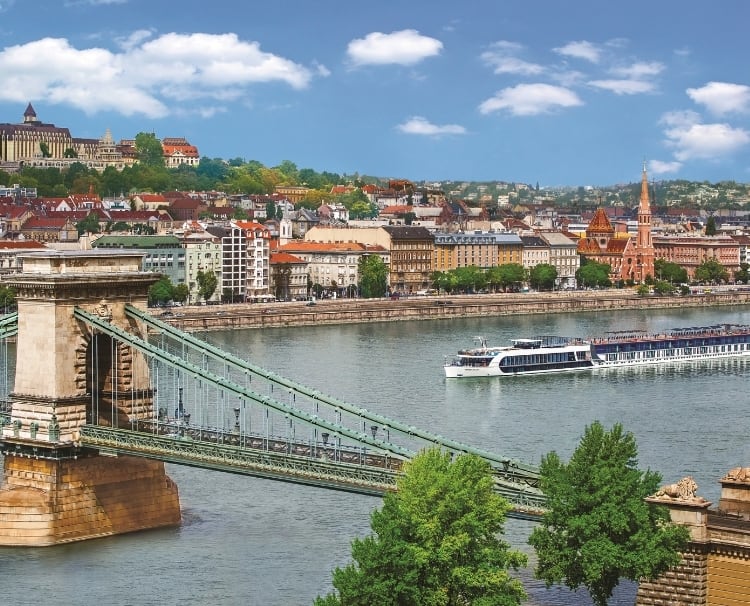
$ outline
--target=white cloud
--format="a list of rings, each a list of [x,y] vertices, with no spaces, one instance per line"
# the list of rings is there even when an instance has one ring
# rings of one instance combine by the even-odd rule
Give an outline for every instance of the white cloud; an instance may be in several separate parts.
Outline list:
[[[601,57],[601,49],[595,45],[587,41],[579,41],[575,42],[571,42],[561,47],[554,48],[553,50],[557,53],[564,56],[587,60],[592,63],[598,63]]]
[[[423,117],[419,116],[416,116],[397,126],[397,128],[401,133],[428,136],[453,135],[459,135],[466,134],[466,129],[462,126],[455,124],[436,125],[431,123]]]
[[[487,114],[498,111],[507,110],[510,114],[519,116],[549,113],[559,108],[579,106],[583,104],[579,97],[572,91],[566,88],[545,84],[538,83],[536,84],[522,84],[499,91],[491,98],[486,100],[480,104],[479,109],[482,114]]]
[[[351,62],[355,65],[385,65],[389,64],[408,65],[414,65],[425,59],[439,54],[443,47],[442,42],[434,38],[421,35],[418,31],[409,29],[386,34],[379,32],[370,33],[364,38],[352,40],[347,46],[347,54]]]
[[[152,37],[155,31],[148,29],[141,29],[133,32],[127,36],[122,38],[117,38],[116,41],[123,50],[130,50],[137,47],[146,40]]]
[[[682,162],[672,161],[651,160],[649,163],[649,173],[654,175],[672,173],[679,171],[682,166]]]
[[[689,88],[686,92],[693,101],[704,106],[713,114],[720,115],[737,112],[742,113],[750,111],[750,86],[721,82],[710,82],[701,88]]]
[[[665,68],[664,64],[657,62],[636,62],[628,66],[616,67],[610,70],[613,75],[626,79],[640,79],[655,76],[661,73]]]
[[[507,41],[500,41],[495,43],[486,51],[481,54],[480,58],[488,65],[492,68],[495,74],[516,74],[528,76],[531,75],[538,75],[546,70],[543,66],[523,60],[515,56],[523,47],[519,44]]]
[[[57,103],[70,105],[91,113],[98,111],[115,111],[125,115],[140,114],[157,119],[177,110],[180,103],[199,98],[218,101],[240,97],[253,84],[271,82],[282,82],[296,89],[306,88],[314,75],[309,69],[282,57],[261,51],[258,43],[242,41],[234,34],[215,35],[198,33],[187,35],[171,33],[148,40],[150,32],[137,31],[124,41],[122,53],[100,48],[77,49],[64,39],[47,38],[0,50],[0,71],[4,78],[4,86],[0,93],[0,99],[21,101],[45,98]]]
[[[627,95],[640,94],[650,92],[655,89],[655,85],[650,82],[639,80],[595,80],[587,82],[591,86],[609,91],[619,95]]]
[[[682,162],[695,159],[716,159],[734,152],[750,143],[750,132],[721,123],[707,124],[684,122],[673,126],[664,131],[667,138],[667,145],[674,149],[674,155],[677,160]]]

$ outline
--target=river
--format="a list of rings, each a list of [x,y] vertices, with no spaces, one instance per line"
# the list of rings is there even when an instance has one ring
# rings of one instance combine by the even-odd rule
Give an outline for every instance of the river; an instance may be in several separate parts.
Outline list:
[[[376,412],[479,447],[538,465],[543,454],[555,449],[566,460],[577,445],[586,425],[598,419],[607,427],[618,421],[635,435],[639,449],[639,467],[659,471],[667,484],[691,474],[699,485],[698,494],[716,503],[719,496],[718,479],[732,467],[750,464],[747,439],[750,429],[746,392],[750,360],[732,360],[564,375],[445,381],[441,367],[444,357],[470,344],[474,335],[484,335],[493,345],[512,338],[549,334],[584,336],[625,329],[661,330],[681,326],[704,326],[721,322],[750,323],[750,307],[731,308],[480,318],[204,333],[202,337],[267,369]],[[331,569],[349,562],[351,539],[369,532],[369,516],[380,499],[170,465],[169,472],[179,485],[184,518],[181,528],[140,533],[44,549],[0,549],[0,588],[11,604],[141,605],[148,604],[275,606],[304,605],[330,590]],[[506,541],[531,555],[530,567],[520,572],[533,606],[575,606],[592,604],[585,594],[557,587],[548,590],[532,576],[533,552],[526,542],[533,524],[509,519],[506,524]],[[622,582],[611,605],[633,605],[635,584]]]

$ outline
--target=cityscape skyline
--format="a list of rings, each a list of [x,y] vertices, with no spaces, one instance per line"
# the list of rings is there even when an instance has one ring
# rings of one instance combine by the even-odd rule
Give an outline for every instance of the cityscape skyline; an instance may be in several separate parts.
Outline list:
[[[209,158],[257,160],[270,167],[289,159],[302,169],[423,181],[515,181],[549,186],[602,185],[637,182],[644,161],[651,179],[750,182],[750,89],[743,60],[743,31],[750,7],[740,0],[723,1],[721,11],[706,12],[698,1],[647,3],[643,0],[602,8],[598,2],[583,0],[571,7],[541,0],[498,2],[479,0],[459,6],[443,0],[341,7],[331,0],[311,5],[299,0],[255,6],[216,0],[212,5],[185,0],[178,11],[168,2],[135,0],[40,0],[31,20],[24,2],[0,2],[0,72],[6,76],[0,97],[1,122],[18,123],[28,102],[33,104],[41,121],[68,128],[74,137],[100,139],[108,128],[116,141],[147,131],[162,137],[184,137]]]

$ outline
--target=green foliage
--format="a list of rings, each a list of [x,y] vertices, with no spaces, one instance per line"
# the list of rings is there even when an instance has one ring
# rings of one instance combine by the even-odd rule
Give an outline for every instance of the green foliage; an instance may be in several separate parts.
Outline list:
[[[636,294],[642,297],[648,295],[650,292],[650,287],[646,284],[639,284],[636,288]]]
[[[444,271],[434,271],[431,275],[432,286],[439,291],[446,292],[452,292],[456,289],[457,281],[455,275],[452,271],[442,272]]]
[[[164,304],[172,300],[173,300],[174,286],[171,281],[167,276],[162,276],[159,281],[154,284],[149,288],[148,295],[148,302],[152,305]]]
[[[675,291],[675,286],[667,281],[662,280],[658,280],[654,282],[653,289],[655,294],[662,295],[672,295]]]
[[[489,269],[487,273],[487,283],[494,289],[499,289],[506,291],[510,288],[519,289],[523,283],[528,279],[527,270],[521,265],[517,263],[507,263]]]
[[[100,229],[99,221],[99,217],[97,213],[91,212],[83,219],[76,224],[79,237],[85,233],[93,234],[94,233],[99,233]]]
[[[198,285],[198,296],[202,298],[206,301],[212,297],[218,285],[218,280],[214,272],[199,270],[196,276],[196,281]]]
[[[599,263],[588,259],[585,261],[582,259],[581,267],[576,271],[576,279],[578,284],[583,287],[608,287],[612,284],[609,277],[611,272],[611,267],[609,264]]]
[[[555,266],[546,263],[542,263],[533,267],[529,273],[529,282],[531,287],[537,290],[552,290],[556,284],[557,276],[557,270]]]
[[[379,255],[362,255],[358,262],[358,269],[360,296],[367,298],[376,298],[385,296],[388,283],[388,268]]]
[[[0,286],[0,309],[2,309],[4,314],[8,309],[15,308],[16,304],[16,295],[15,290],[9,287],[4,286]]]
[[[189,295],[189,287],[184,283],[180,283],[175,285],[172,291],[172,300],[176,302],[184,303],[187,299]]]
[[[371,517],[372,536],[352,541],[352,563],[333,572],[333,587],[337,591],[315,601],[316,606],[419,606],[423,605],[448,606],[509,606],[519,604],[526,597],[521,583],[507,572],[526,565],[526,555],[512,549],[500,538],[508,508],[507,502],[494,492],[490,465],[475,455],[460,455],[452,463],[450,454],[432,448],[420,453],[406,466],[405,475],[398,479],[398,492],[385,495],[382,509],[374,511]]]
[[[705,230],[705,236],[715,236],[717,232],[716,221],[713,215],[709,217],[706,223]]]
[[[663,259],[655,259],[654,264],[654,272],[656,278],[670,282],[674,284],[680,284],[688,282],[688,274],[686,269],[676,263],[668,262]]]
[[[164,168],[164,154],[161,142],[156,138],[155,134],[151,133],[140,132],[135,137],[135,148],[139,163],[144,167],[157,168]]]
[[[588,426],[568,465],[563,463],[554,451],[543,457],[540,472],[541,487],[547,498],[547,510],[540,525],[534,528],[528,542],[536,549],[538,560],[534,575],[548,585],[563,583],[571,589],[586,588],[597,606],[605,606],[622,577],[633,580],[655,578],[680,561],[679,551],[685,547],[689,534],[686,528],[672,524],[666,507],[646,503],[644,499],[657,491],[661,478],[657,473],[637,470],[637,448],[635,438],[616,423],[609,432],[597,421]]]
[[[740,269],[735,272],[734,276],[735,282],[746,284],[750,281],[750,271],[749,273],[750,266],[748,263],[744,262],[740,264]]]
[[[707,259],[696,268],[694,275],[695,280],[700,282],[711,283],[726,282],[729,277],[727,270],[714,258]]]
[[[482,289],[487,285],[487,276],[485,272],[475,265],[471,265],[466,267],[462,267],[452,270],[455,276],[457,289],[464,292],[472,293]]]
[[[51,154],[49,150],[49,146],[47,142],[43,141],[42,140],[39,144],[40,150],[41,153],[43,158],[47,158],[51,157]]]

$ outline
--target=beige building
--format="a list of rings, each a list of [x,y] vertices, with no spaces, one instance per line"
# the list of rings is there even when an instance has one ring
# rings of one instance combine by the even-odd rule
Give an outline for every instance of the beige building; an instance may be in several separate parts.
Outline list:
[[[511,263],[523,264],[523,244],[521,239],[516,233],[507,233],[474,231],[465,233],[461,232],[453,233],[439,232],[434,235],[434,259],[433,266],[435,271],[447,271],[463,267],[475,266],[484,270],[501,265]]]
[[[557,287],[576,287],[576,273],[580,266],[580,257],[577,250],[578,243],[572,240],[560,232],[540,232],[540,237],[546,241],[550,249],[549,264],[555,267],[557,271]]]
[[[433,254],[434,248],[434,237],[430,231],[423,227],[415,226],[384,226],[368,228],[328,227],[315,226],[305,234],[305,241],[311,241],[337,243],[354,242],[365,244],[382,246],[390,254],[389,283],[392,291],[409,293],[428,288],[431,284],[431,275],[434,270]]]
[[[336,293],[337,297],[353,296],[357,293],[359,280],[358,265],[362,256],[376,254],[380,256],[386,266],[390,266],[390,254],[382,245],[372,245],[353,242],[325,242],[291,241],[279,247],[280,252],[289,254],[306,261],[306,285],[309,278],[309,285],[320,284],[327,292]]]

